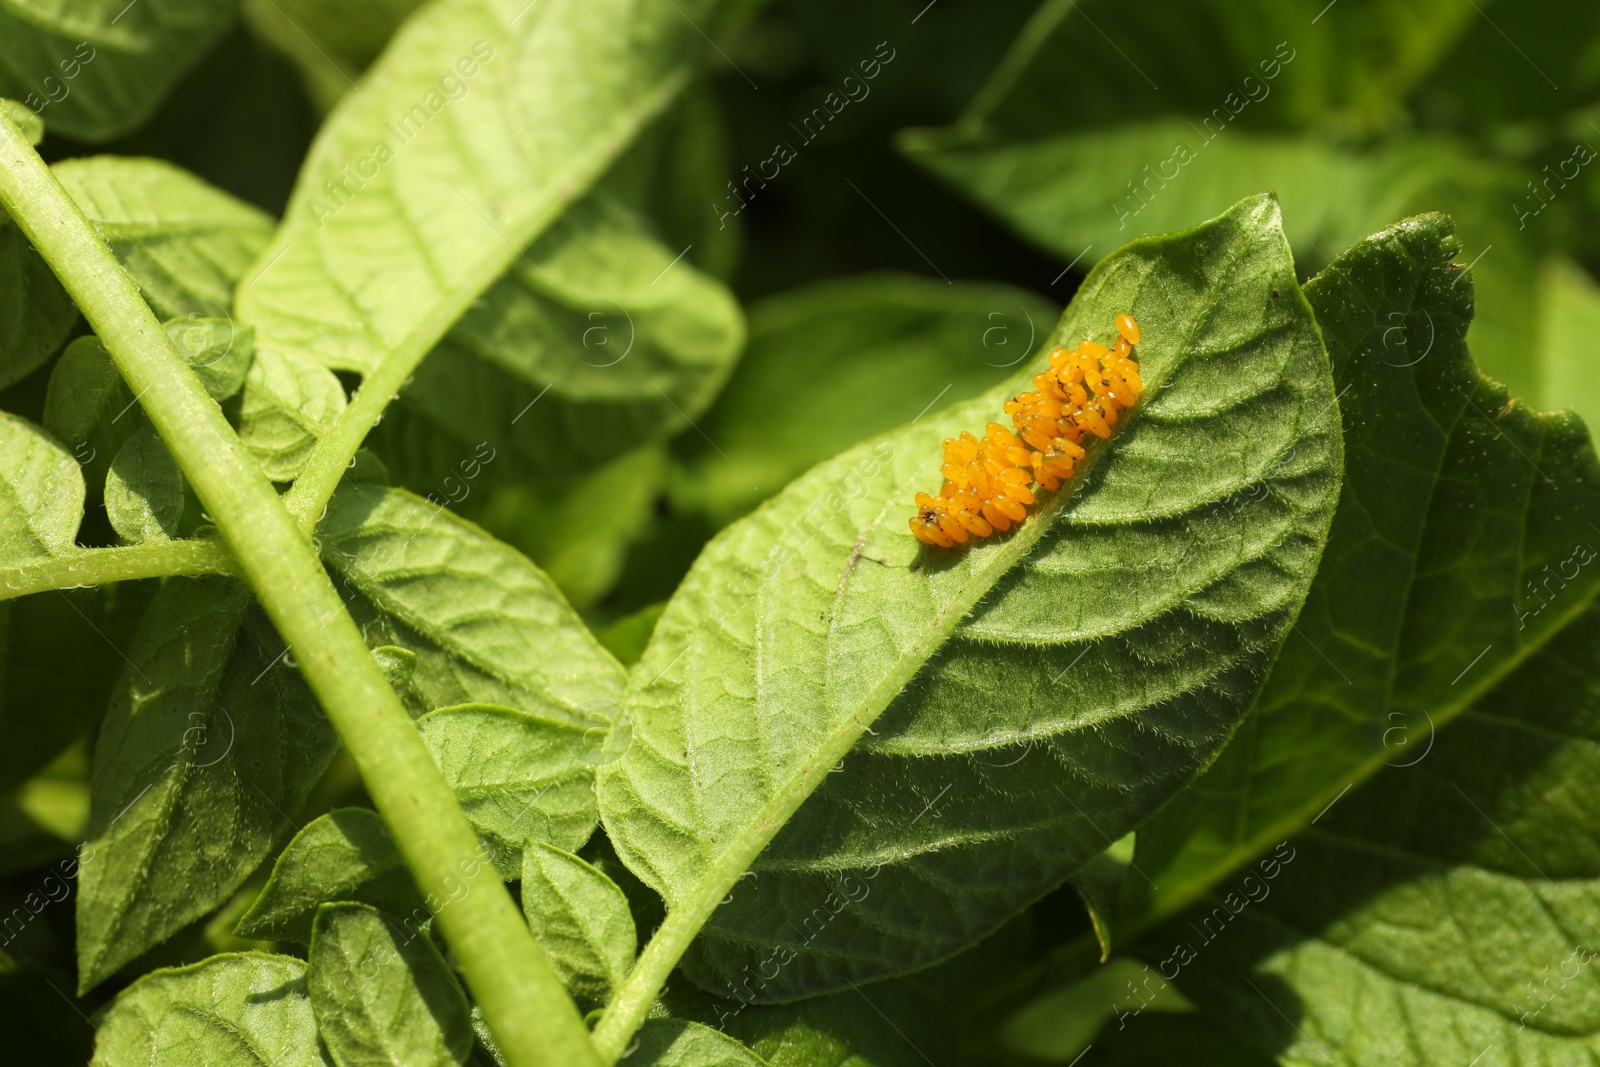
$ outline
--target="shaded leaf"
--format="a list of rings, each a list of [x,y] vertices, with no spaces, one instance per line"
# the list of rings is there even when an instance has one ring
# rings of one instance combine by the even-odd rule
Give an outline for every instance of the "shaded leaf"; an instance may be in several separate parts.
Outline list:
[[[32,6],[0,10],[0,94],[20,101],[46,121],[51,130],[83,141],[104,141],[133,129],[147,119],[168,91],[228,25],[233,16],[234,6],[226,0],[146,0],[130,8],[114,0],[96,0],[68,7]]]
[[[401,933],[375,908],[359,903],[326,904],[317,910],[306,979],[320,1034],[339,1067],[404,1064],[410,1067],[439,1067],[466,1064],[474,1039],[467,999],[425,932]]]
[[[1275,202],[1262,196],[1188,233],[1134,243],[1096,269],[1046,345],[1107,333],[1118,311],[1147,323],[1138,353],[1149,396],[1102,461],[1091,460],[1080,492],[1045,501],[1015,535],[947,554],[925,551],[905,527],[915,490],[937,485],[939,438],[990,420],[1038,367],[1038,357],[1004,387],[822,464],[709,545],[662,617],[627,695],[634,743],[598,780],[605,825],[622,858],[674,908],[727,891],[706,872],[730,852],[755,861],[684,959],[690,977],[720,993],[758,970],[764,978],[744,1000],[789,999],[920,966],[959,950],[1050,889],[1161,805],[1213,757],[1247,709],[1311,582],[1336,497],[1341,459],[1332,388],[1312,314],[1298,293]],[[875,733],[834,764],[876,719]],[[812,798],[766,843],[811,788]]]
[[[316,908],[325,902],[354,901],[370,904],[408,923],[429,917],[424,903],[380,816],[368,808],[340,808],[311,821],[287,844],[275,863],[269,880],[238,925],[239,936],[310,943]]]
[[[131,436],[113,459],[107,476],[104,499],[111,526],[129,544],[175,537],[184,502],[184,481],[176,461],[159,436],[147,428]]]
[[[196,1063],[226,1067],[326,1067],[330,1063],[321,1053],[311,1004],[307,994],[304,962],[291,957],[256,953],[222,954],[189,966],[152,971],[125,989],[105,1012],[97,1032],[94,1067],[187,1067]]]
[[[0,311],[0,389],[13,384],[43,364],[63,343],[77,321],[78,311],[26,237],[0,209]]]
[[[224,902],[294,827],[292,819],[332,758],[338,742],[297,670],[283,662],[283,646],[242,585],[230,579],[172,578],[158,593],[127,652],[128,666],[108,709],[94,752],[91,830],[77,904],[77,944],[80,989],[92,988],[130,960]]]
[[[600,870],[567,851],[536,841],[529,844],[524,853],[521,880],[522,907],[535,935],[545,949],[567,989],[580,1000],[603,1005],[626,977],[637,951],[637,936],[627,900],[619,887]]]
[[[64,554],[74,549],[77,530],[83,514],[85,484],[77,462],[43,431],[16,415],[0,412],[0,484],[0,560],[12,562]]]

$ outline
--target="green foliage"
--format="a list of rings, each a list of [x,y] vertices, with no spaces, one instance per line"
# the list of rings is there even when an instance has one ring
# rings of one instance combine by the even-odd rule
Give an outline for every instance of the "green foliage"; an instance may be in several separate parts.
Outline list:
[[[33,1063],[170,1065],[414,1064],[577,1067],[1040,1067],[1044,1064],[1565,1064],[1599,1057],[1600,821],[1600,469],[1585,421],[1600,418],[1600,14],[1578,4],[1028,0],[962,7],[918,1],[254,0],[85,3],[0,10],[0,1026]],[[939,488],[941,440],[998,420],[1058,345],[1110,340],[1119,312],[1139,321],[1140,403],[1015,530],[944,551],[908,531],[914,494]]]

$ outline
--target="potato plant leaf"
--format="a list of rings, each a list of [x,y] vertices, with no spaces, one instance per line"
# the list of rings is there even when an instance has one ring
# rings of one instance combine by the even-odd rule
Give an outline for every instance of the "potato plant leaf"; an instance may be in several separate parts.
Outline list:
[[[420,11],[403,24],[361,85],[339,102],[314,143],[277,236],[239,292],[239,314],[256,326],[263,350],[294,350],[334,367],[370,372],[386,358],[419,359],[562,211],[585,192],[644,125],[679,93],[706,42],[697,28],[715,29],[716,4],[709,0],[640,9],[625,0],[557,0],[529,9],[517,0],[449,0]]]
[[[410,685],[424,696],[423,711],[464,703],[498,704],[586,729],[605,726],[615,715],[625,681],[623,669],[595,640],[547,577],[520,554],[454,514],[403,491],[374,486],[346,485],[335,495],[318,529],[323,555],[372,646],[393,645],[416,654]]]
[[[637,952],[637,935],[627,899],[620,888],[597,868],[569,852],[534,841],[524,851],[521,879],[522,906],[532,929],[549,954],[567,989],[582,1001],[602,1005],[626,976]]]
[[[490,859],[503,879],[510,881],[522,876],[522,851],[534,842],[546,841],[564,849],[577,849],[590,837],[598,821],[593,785],[595,756],[599,749],[588,729],[492,705],[464,705],[431,712],[416,723],[469,820],[484,838]]]
[[[0,411],[0,455],[5,456],[0,468],[0,561],[9,563],[63,554],[72,550],[82,515],[86,490],[83,477],[76,461],[48,434],[18,416]]]
[[[407,931],[394,925],[376,909],[358,902],[324,904],[316,913],[306,981],[319,1032],[338,1067],[378,1067],[402,1063],[410,1067],[460,1067],[467,1062],[475,1039],[467,1000],[449,968],[424,931]]]
[[[254,330],[248,325],[236,325],[228,318],[209,318],[193,314],[182,318],[169,320],[164,325],[180,354],[200,378],[209,395],[218,402],[230,398],[242,388],[254,354]]]
[[[1290,841],[1280,877],[1271,883],[1234,876],[1146,938],[1146,957],[1170,975],[1176,958],[1190,960],[1175,974],[1179,985],[1205,1013],[1281,1063],[1375,1067],[1398,1063],[1582,1063],[1600,1054],[1600,989],[1594,970],[1600,939],[1593,920],[1600,897],[1600,849],[1590,828],[1600,816],[1600,688],[1593,669],[1600,654],[1600,610],[1593,606],[1458,716],[1425,754],[1410,753],[1352,792]]]
[[[1541,415],[1525,408],[1475,368],[1465,342],[1473,305],[1472,278],[1450,261],[1458,246],[1450,220],[1436,215],[1409,219],[1359,244],[1306,287],[1329,347],[1347,437],[1345,482],[1325,557],[1299,623],[1241,734],[1207,773],[1137,836],[1136,861],[1159,891],[1137,879],[1126,883],[1128,921],[1136,925],[1181,907],[1232,869],[1307,824],[1345,789],[1384,768],[1423,759],[1432,738],[1587,609],[1600,588],[1600,467],[1582,423],[1568,413]]]
[[[132,130],[152,113],[165,95],[232,20],[235,6],[227,0],[145,0],[131,8],[115,0],[94,0],[69,6],[17,6],[0,9],[0,95],[15,98],[44,120],[52,131],[89,142],[104,141]]]
[[[1140,320],[1147,399],[1117,440],[1089,465],[1080,490],[1044,502],[1016,534],[950,553],[926,552],[905,527],[915,490],[938,487],[939,439],[994,418],[1037,368],[1037,358],[1004,386],[823,463],[709,545],[669,605],[629,686],[633,746],[599,776],[602,816],[621,857],[673,907],[723,893],[701,879],[731,853],[751,867],[684,957],[689,976],[716,992],[746,1000],[786,1000],[921,966],[958,951],[1066,878],[1158,807],[1209,762],[1247,710],[1311,583],[1337,497],[1341,454],[1334,394],[1318,332],[1296,283],[1275,200],[1263,195],[1187,233],[1135,242],[1097,267],[1047,343],[1106,336],[1118,311]]]
[[[125,989],[104,1013],[97,1032],[93,1067],[188,1067],[195,1064],[224,1067],[332,1067],[317,1041],[317,1029],[306,985],[306,964],[292,957],[257,953],[220,954],[189,966],[152,971]]]
[[[80,989],[91,989],[131,959],[224,902],[296,826],[292,820],[337,748],[336,738],[298,672],[284,660],[284,647],[242,585],[230,579],[172,578],[156,595],[127,654],[128,664],[108,710],[94,752],[90,832],[77,901],[77,947]]]
[[[326,902],[355,901],[370,904],[403,921],[425,921],[430,915],[382,819],[373,810],[362,808],[340,808],[311,821],[284,847],[263,890],[239,921],[237,932],[242,937],[310,943],[317,907]]]
[[[380,449],[405,461],[404,479],[415,486],[438,484],[486,442],[495,458],[489,472],[496,478],[569,476],[678,429],[707,406],[730,371],[744,341],[744,320],[736,301],[723,285],[679,258],[684,249],[666,246],[646,228],[646,221],[610,197],[598,193],[575,204],[525,251],[460,319],[419,368],[401,397],[409,417],[384,420],[376,440]]]
[[[647,1022],[639,1031],[636,1049],[628,1062],[637,1062],[643,1067],[767,1067],[766,1062],[735,1040],[701,1024],[673,1019],[655,1019]]]
[[[346,409],[345,390],[333,372],[301,354],[270,349],[258,350],[247,371],[240,400],[238,433],[264,473],[273,481],[290,481],[298,476],[317,441]]]
[[[0,312],[0,388],[13,384],[41,365],[61,346],[77,320],[77,310],[50,270],[18,228],[0,210]]]
[[[175,537],[184,502],[184,482],[176,461],[160,438],[152,431],[144,429],[130,437],[114,458],[107,475],[104,498],[107,514],[112,526],[129,544]]]

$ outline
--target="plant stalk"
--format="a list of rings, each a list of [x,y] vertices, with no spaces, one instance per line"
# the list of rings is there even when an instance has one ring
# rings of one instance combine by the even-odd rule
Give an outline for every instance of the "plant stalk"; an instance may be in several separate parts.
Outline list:
[[[598,1067],[599,1059],[575,1007],[511,898],[480,854],[479,841],[404,709],[376,664],[308,540],[191,369],[185,364],[107,245],[8,116],[0,111],[0,203],[48,263],[102,341],[206,508],[256,596],[292,650],[301,670],[346,747],[426,899],[441,903],[436,918],[508,1060],[531,1067]]]

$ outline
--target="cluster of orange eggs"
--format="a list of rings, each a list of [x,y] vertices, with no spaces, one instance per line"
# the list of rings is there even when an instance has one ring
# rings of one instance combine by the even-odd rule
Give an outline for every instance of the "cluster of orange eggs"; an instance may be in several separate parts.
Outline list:
[[[1114,318],[1118,338],[1111,348],[1086,339],[1073,349],[1055,348],[1049,355],[1049,368],[1033,377],[1034,388],[1005,403],[1004,411],[1011,417],[1015,433],[994,422],[987,423],[982,440],[967,432],[943,441],[945,481],[937,497],[919,492],[915,498],[917,513],[910,521],[911,531],[924,543],[946,547],[1006,530],[1026,517],[1028,507],[1035,503],[1034,485],[1052,491],[1073,477],[1076,462],[1087,454],[1081,443],[1086,434],[1108,440],[1123,411],[1135,403],[1144,386],[1131,351],[1141,338],[1137,323],[1124,312]]]

